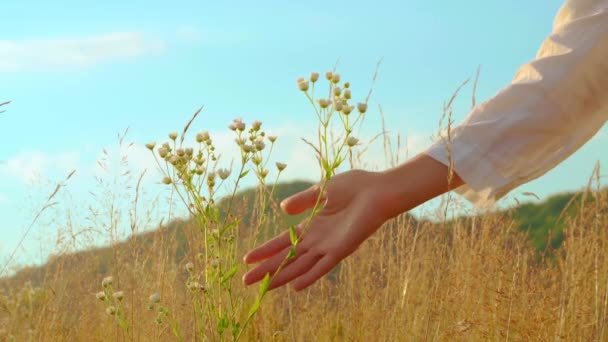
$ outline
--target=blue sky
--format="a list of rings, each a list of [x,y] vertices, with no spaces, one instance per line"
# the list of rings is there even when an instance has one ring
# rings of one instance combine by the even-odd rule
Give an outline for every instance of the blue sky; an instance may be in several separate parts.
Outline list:
[[[95,185],[95,176],[115,177],[120,167],[102,174],[95,168],[104,148],[117,158],[128,149],[118,147],[117,132],[130,128],[126,139],[136,144],[130,149],[131,171],[136,173],[152,165],[140,145],[148,141],[163,139],[169,131],[180,129],[199,106],[206,105],[195,127],[221,133],[234,117],[262,120],[269,131],[284,135],[275,155],[290,165],[284,178],[315,178],[315,166],[310,164],[310,153],[297,139],[314,129],[314,117],[294,80],[311,72],[331,70],[339,58],[338,71],[352,83],[355,96],[365,97],[378,59],[383,60],[371,100],[367,131],[370,137],[379,130],[377,105],[382,105],[390,132],[408,137],[413,152],[423,150],[436,130],[443,103],[464,79],[473,77],[479,64],[482,70],[477,96],[480,101],[489,98],[508,83],[519,66],[534,57],[538,47],[549,32],[560,1],[448,1],[440,3],[427,1],[285,1],[231,2],[231,7],[221,2],[181,1],[106,1],[90,4],[80,1],[30,1],[4,0],[0,25],[0,101],[14,101],[0,117],[3,139],[0,151],[0,213],[4,221],[0,234],[0,261],[12,251],[47,192],[72,169],[78,170],[63,204],[47,214],[18,253],[18,259],[24,263],[43,260],[49,251],[40,247],[57,238],[57,229],[65,224],[67,213],[81,212],[77,205],[91,206],[96,203],[89,193]],[[530,190],[542,197],[556,192],[575,190],[585,185],[597,160],[608,163],[604,150],[608,136],[605,128],[577,154],[541,179],[521,187],[514,195]],[[462,120],[469,110],[471,90],[468,86],[456,104],[456,122]],[[160,192],[153,176],[147,182],[151,195]]]

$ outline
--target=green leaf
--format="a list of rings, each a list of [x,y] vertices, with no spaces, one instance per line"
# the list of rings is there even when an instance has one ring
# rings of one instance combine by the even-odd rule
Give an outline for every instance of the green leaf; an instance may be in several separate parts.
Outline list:
[[[293,224],[289,226],[290,237],[291,243],[293,246],[297,245],[298,241],[297,233],[296,232],[295,227]]]
[[[228,281],[235,275],[238,270],[238,265],[233,266],[228,272],[223,275],[221,281],[222,284]]]
[[[256,314],[259,309],[261,305],[261,298],[258,298],[249,311],[248,316],[251,317]]]
[[[263,297],[266,293],[268,290],[270,284],[271,276],[270,278],[270,273],[266,273],[266,274],[261,283],[259,289],[259,293],[260,297]]]
[[[240,220],[241,219],[237,219],[229,224],[220,231],[220,235],[222,235],[227,231],[235,227],[236,227]]]
[[[296,255],[296,250],[295,246],[292,246],[292,247],[289,252],[287,256],[287,259],[291,259],[295,257]]]
[[[245,177],[246,177],[250,170],[246,170],[244,171],[240,174],[239,179],[241,179]]]

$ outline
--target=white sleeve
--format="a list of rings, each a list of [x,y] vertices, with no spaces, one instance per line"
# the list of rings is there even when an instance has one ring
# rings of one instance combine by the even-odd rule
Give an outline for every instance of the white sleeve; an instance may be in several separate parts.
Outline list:
[[[467,184],[455,190],[478,207],[487,207],[518,186],[541,176],[571,155],[595,135],[608,119],[608,1],[586,0],[570,0],[562,8],[556,18],[552,34],[544,41],[535,60],[521,67],[515,76],[512,83],[488,101],[473,109],[463,123],[452,130],[449,141],[444,137],[431,146],[425,153],[446,165],[452,165],[454,170]]]

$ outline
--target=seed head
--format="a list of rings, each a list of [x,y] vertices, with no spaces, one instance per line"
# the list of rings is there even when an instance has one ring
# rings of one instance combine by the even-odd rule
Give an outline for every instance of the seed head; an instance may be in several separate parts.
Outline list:
[[[155,142],[150,142],[145,145],[149,150],[153,150],[156,144]]]
[[[178,133],[176,132],[170,132],[172,133],[168,133],[170,134],[168,135],[170,139],[175,141],[177,139],[178,135]]]
[[[336,86],[333,90],[334,96],[340,96],[341,92],[341,88]]]
[[[185,150],[182,148],[178,148],[176,151],[177,156],[182,157],[185,155]]]
[[[227,169],[223,168],[221,168],[217,170],[217,172],[218,176],[223,180],[227,179],[230,175],[231,171]]]
[[[123,301],[122,300],[124,297],[124,292],[122,291],[116,291],[118,292],[114,292],[113,295],[114,298],[119,301]]]
[[[328,80],[332,80],[333,76],[333,73],[330,71],[329,71],[325,73],[325,78]]]
[[[185,149],[185,152],[187,156],[192,157],[194,151],[192,150],[194,149],[189,147]]]
[[[199,144],[200,143],[204,142],[210,139],[210,136],[208,131],[204,131],[196,134],[196,140]]]
[[[346,143],[349,147],[353,147],[358,144],[359,140],[356,138],[352,136],[351,136],[347,139]]]
[[[194,264],[192,262],[188,262],[185,266],[185,269],[190,273],[192,272],[194,268]]]
[[[106,296],[105,292],[101,291],[95,294],[96,298],[102,301],[105,301],[107,297]]]
[[[195,172],[199,176],[203,174],[205,170],[204,169],[203,167],[199,165],[199,166],[196,167]]]
[[[209,182],[213,182],[214,181],[216,177],[216,173],[214,172],[210,172],[207,176],[207,178]]]
[[[358,103],[357,106],[358,111],[362,114],[366,112],[367,110],[367,104],[365,103]]]
[[[272,135],[271,135],[267,137],[270,142],[273,143],[276,141],[277,137],[278,136]]]
[[[313,84],[314,83],[319,79],[319,73],[315,72],[311,72],[310,75],[310,80]]]
[[[170,177],[166,176],[165,175],[162,179],[162,183],[166,185],[168,185],[172,183],[172,181]]]
[[[103,278],[102,282],[102,286],[103,288],[107,288],[107,287],[112,285],[113,281],[113,277],[112,276],[108,276],[104,278]]]
[[[278,162],[276,162],[277,170],[278,168],[279,172],[283,171],[287,166],[287,164]]]
[[[342,111],[343,107],[343,105],[341,101],[334,101],[334,104],[335,110],[339,112]]]
[[[305,78],[299,78],[297,81],[298,88],[302,91],[306,92],[309,88],[309,81],[304,79]]]
[[[254,151],[254,147],[253,146],[249,144],[246,144],[242,146],[244,152],[249,153]]]

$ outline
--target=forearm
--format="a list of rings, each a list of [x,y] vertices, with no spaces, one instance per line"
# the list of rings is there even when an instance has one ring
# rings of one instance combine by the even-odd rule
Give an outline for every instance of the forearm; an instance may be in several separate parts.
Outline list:
[[[464,184],[461,178],[454,171],[450,176],[450,171],[447,166],[424,154],[421,154],[399,166],[377,174],[377,189],[378,207],[384,216],[388,219],[410,210],[432,199]]]

